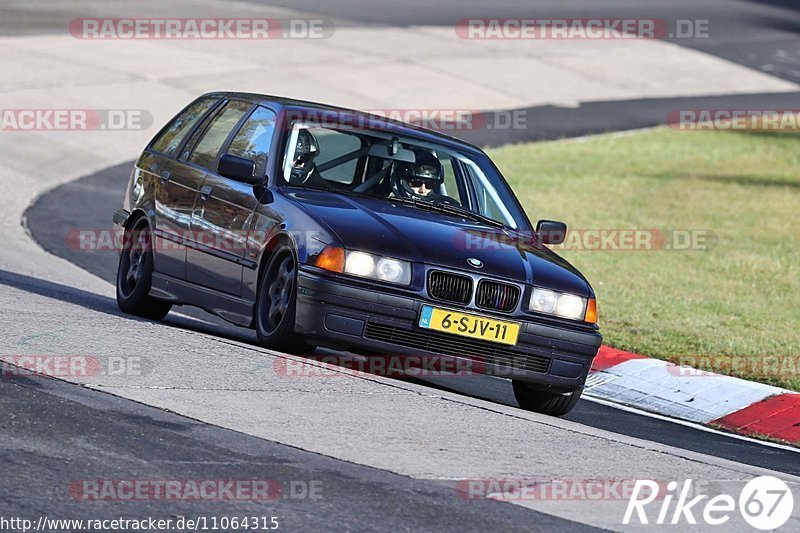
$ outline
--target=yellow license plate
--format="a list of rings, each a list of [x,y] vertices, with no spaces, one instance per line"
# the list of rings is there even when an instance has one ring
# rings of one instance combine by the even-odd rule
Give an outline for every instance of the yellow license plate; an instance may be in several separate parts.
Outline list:
[[[421,328],[431,329],[468,337],[504,344],[513,345],[517,343],[520,325],[515,323],[497,320],[492,318],[461,313],[425,305],[422,309],[419,324]]]

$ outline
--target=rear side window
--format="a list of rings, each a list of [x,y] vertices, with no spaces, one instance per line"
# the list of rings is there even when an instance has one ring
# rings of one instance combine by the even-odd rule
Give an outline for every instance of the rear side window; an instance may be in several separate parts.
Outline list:
[[[174,155],[180,146],[184,138],[196,123],[217,101],[216,99],[204,98],[193,103],[171,122],[169,126],[154,140],[151,146],[153,150],[169,155]]]
[[[228,136],[252,105],[248,103],[236,101],[232,101],[225,106],[224,110],[215,117],[201,138],[189,157],[189,161],[212,171],[213,164]]]
[[[233,155],[251,160],[256,163],[256,176],[264,176],[271,143],[275,128],[276,116],[274,112],[259,106],[244,123],[230,144],[227,153]]]

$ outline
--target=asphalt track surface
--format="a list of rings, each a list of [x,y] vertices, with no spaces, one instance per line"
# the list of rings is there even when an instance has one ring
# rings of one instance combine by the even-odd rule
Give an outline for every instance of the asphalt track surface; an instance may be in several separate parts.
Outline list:
[[[671,27],[675,20],[708,20],[708,37],[680,38],[674,35],[669,41],[729,60],[789,80],[800,82],[800,6],[795,0],[709,0],[702,2],[691,0],[609,0],[602,2],[587,0],[530,1],[526,0],[441,0],[433,3],[428,0],[379,1],[369,0],[244,0],[249,4],[264,7],[265,11],[275,7],[299,11],[331,19],[338,25],[369,25],[402,26],[422,25],[451,26],[460,20],[470,18],[520,18],[553,19],[607,17],[664,19]],[[50,0],[11,0],[4,14],[4,20],[0,22],[0,35],[20,35],[43,34],[63,31],[64,24],[75,18],[75,7],[66,2]],[[89,0],[81,3],[82,16],[133,16],[136,12],[123,2],[102,2]],[[148,7],[173,16],[181,9],[181,2]],[[196,16],[202,16],[205,2],[197,2],[192,6]]]
[[[492,500],[469,500],[454,498],[453,486],[423,481],[335,459],[205,424],[188,418],[53,379],[19,377],[0,380],[0,405],[5,415],[0,423],[0,459],[3,463],[3,478],[15,480],[15,485],[1,484],[2,516],[43,516],[62,519],[86,518],[87,505],[91,505],[91,519],[195,518],[202,517],[277,517],[282,531],[371,531],[379,524],[382,529],[396,531],[588,531],[594,528]],[[79,492],[65,489],[78,486],[85,480],[114,479],[185,480],[189,470],[195,480],[262,480],[272,483],[268,501],[229,500],[216,502],[145,499],[138,501],[84,501]]]
[[[586,0],[533,1],[525,0],[446,0],[435,2],[424,0],[410,0],[374,3],[369,0],[330,0],[323,3],[312,0],[269,0],[268,4],[332,17],[343,16],[362,23],[399,26],[428,25],[450,26],[463,19],[508,18],[559,19],[609,17],[664,19],[672,30],[675,20],[708,20],[708,37],[682,38],[675,36],[666,40],[732,61],[795,82],[800,81],[800,3],[792,0],[708,0],[701,2],[693,0],[609,0],[601,2]],[[263,3],[256,0],[249,0],[254,3]]]
[[[46,250],[75,264],[110,283],[114,283],[118,258],[114,251],[87,251],[76,248],[75,229],[110,230],[110,213],[107,207],[118,205],[133,164],[132,160],[58,187],[39,198],[26,213],[25,223],[32,237]],[[800,453],[772,447],[625,411],[583,399],[566,418],[585,425],[643,439],[791,474],[800,474]],[[176,327],[194,329],[249,343],[256,344],[255,336],[252,331],[234,326],[199,309],[188,307],[176,307],[166,321]],[[444,378],[427,379],[425,385],[516,407],[509,381],[497,378],[482,377],[458,382]],[[110,298],[101,305],[117,313],[114,300]],[[193,322],[176,315],[175,312],[197,319]],[[78,211],[76,205],[86,206]]]

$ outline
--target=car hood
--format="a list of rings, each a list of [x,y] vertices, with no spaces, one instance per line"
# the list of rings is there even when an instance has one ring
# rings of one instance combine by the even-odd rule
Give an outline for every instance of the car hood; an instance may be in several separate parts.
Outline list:
[[[346,249],[365,251],[391,257],[516,281],[585,296],[593,296],[592,290],[585,278],[568,262],[537,242],[530,236],[441,213],[429,211],[403,204],[307,189],[294,189],[286,196],[335,234]],[[478,270],[467,263],[468,258],[478,259],[484,265]]]

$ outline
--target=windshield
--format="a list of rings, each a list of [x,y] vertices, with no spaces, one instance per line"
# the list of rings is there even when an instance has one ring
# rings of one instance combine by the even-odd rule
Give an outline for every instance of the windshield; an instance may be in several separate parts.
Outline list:
[[[329,190],[346,194],[356,194],[387,201],[400,201],[420,208],[440,211],[443,216],[462,216],[478,221],[493,222],[514,229],[527,229],[526,219],[507,184],[486,156],[460,152],[444,145],[424,142],[418,139],[399,136],[390,131],[342,128],[295,122],[290,129],[283,167],[283,180],[290,185]]]

